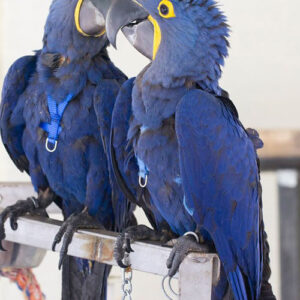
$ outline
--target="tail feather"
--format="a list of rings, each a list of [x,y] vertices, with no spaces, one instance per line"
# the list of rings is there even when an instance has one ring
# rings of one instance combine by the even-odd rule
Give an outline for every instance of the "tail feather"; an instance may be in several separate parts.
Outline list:
[[[245,285],[243,276],[238,266],[235,271],[228,274],[228,277],[231,288],[234,295],[235,300],[246,300],[248,299]]]
[[[107,280],[112,266],[95,262],[89,273],[84,272],[79,268],[75,257],[67,256],[65,260],[63,265],[62,280],[62,300],[106,300],[107,290]]]
[[[267,282],[263,282],[261,287],[261,291],[260,295],[259,300],[276,300],[276,298],[274,294],[273,295],[272,286]]]
[[[269,281],[271,275],[270,260],[269,256],[270,250],[269,244],[267,239],[267,235],[264,229],[264,225],[262,221],[262,223],[263,239],[263,269],[262,282],[259,300],[276,300],[276,298],[274,294],[273,293],[272,287]]]

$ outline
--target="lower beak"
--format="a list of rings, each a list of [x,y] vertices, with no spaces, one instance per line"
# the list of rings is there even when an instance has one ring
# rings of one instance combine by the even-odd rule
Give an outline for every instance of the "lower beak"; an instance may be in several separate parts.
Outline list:
[[[134,25],[129,25],[122,28],[122,31],[125,36],[129,42],[133,45],[133,47],[137,50],[142,54],[151,60],[153,55],[153,39],[154,31],[152,23],[151,23],[148,19]]]
[[[153,48],[153,43],[154,29],[152,24],[148,19],[149,13],[141,6],[136,2],[132,0],[115,0],[109,9],[107,14],[106,21],[106,28],[107,36],[111,44],[116,48],[116,38],[119,31],[121,29],[124,35],[135,48],[145,56],[152,60]]]
[[[85,36],[90,36],[97,37],[103,35],[105,32],[105,17],[111,0],[104,0],[100,1],[90,0],[78,0],[76,6],[74,15],[76,27],[78,31]]]

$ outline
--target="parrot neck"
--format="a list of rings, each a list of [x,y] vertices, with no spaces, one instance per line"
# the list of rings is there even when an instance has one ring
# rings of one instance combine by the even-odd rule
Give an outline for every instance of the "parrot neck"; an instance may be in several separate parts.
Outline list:
[[[151,68],[150,64],[147,68],[137,76],[133,90],[132,97],[132,107],[136,120],[146,128],[152,129],[156,129],[160,127],[166,119],[170,118],[175,113],[177,105],[183,96],[191,87],[184,85],[184,82],[178,81],[166,87],[158,80],[153,80],[149,75],[149,71]]]
[[[44,48],[39,56],[37,67],[40,83],[44,88],[46,94],[51,96],[58,104],[70,94],[71,94],[75,97],[87,86],[89,81],[92,85],[96,85],[111,72],[114,67],[107,55],[106,50],[101,51],[99,54],[93,57],[89,57],[88,55],[84,58],[75,59],[70,61],[66,60],[59,66],[53,66],[45,64],[44,55],[48,53],[43,53]]]
[[[194,48],[188,53],[185,51],[164,51],[162,48],[158,53],[156,58],[144,75],[145,80],[154,85],[160,85],[166,88],[183,87],[187,86],[192,82],[196,84],[205,91],[219,95],[221,94],[221,90],[219,86],[219,79],[221,76],[221,70],[220,65],[216,62],[214,58],[207,54],[202,57]],[[171,48],[176,50],[176,45]],[[168,42],[169,46],[172,43]]]

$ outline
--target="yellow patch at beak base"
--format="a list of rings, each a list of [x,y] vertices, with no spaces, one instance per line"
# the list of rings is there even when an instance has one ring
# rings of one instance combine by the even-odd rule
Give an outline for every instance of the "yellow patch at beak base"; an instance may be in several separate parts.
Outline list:
[[[153,24],[154,30],[153,48],[153,61],[155,58],[160,45],[161,41],[161,31],[158,23],[150,14],[147,19]]]

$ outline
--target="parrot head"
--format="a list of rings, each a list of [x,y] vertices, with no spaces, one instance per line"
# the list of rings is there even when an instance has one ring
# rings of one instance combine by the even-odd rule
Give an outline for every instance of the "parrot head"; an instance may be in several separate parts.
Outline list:
[[[99,1],[87,0],[54,0],[51,5],[48,17],[45,25],[42,54],[47,53],[44,60],[46,63],[50,63],[52,58],[54,66],[59,67],[59,63],[64,63],[84,57],[93,57],[108,45],[108,41],[106,36],[105,23],[106,14],[112,0],[103,0]],[[54,55],[50,56],[52,52]]]
[[[152,64],[160,67],[161,76],[172,78],[185,78],[197,82],[202,88],[219,94],[220,90],[218,86],[218,81],[221,75],[221,67],[224,63],[224,58],[227,56],[229,44],[227,40],[229,32],[225,17],[219,9],[214,0],[115,0],[109,8],[106,18],[106,26],[107,36],[111,43],[115,46],[117,33],[121,28],[125,35],[133,45],[145,55],[153,60]]]
[[[50,9],[46,22],[44,30],[43,47],[39,54],[37,69],[40,75],[39,79],[46,87],[47,93],[58,99],[64,99],[71,90],[74,96],[82,89],[86,82],[87,74],[96,82],[101,78],[103,70],[97,66],[108,60],[106,48],[109,43],[106,35],[105,24],[105,17],[112,0],[104,0],[92,2],[94,0],[53,0]]]

